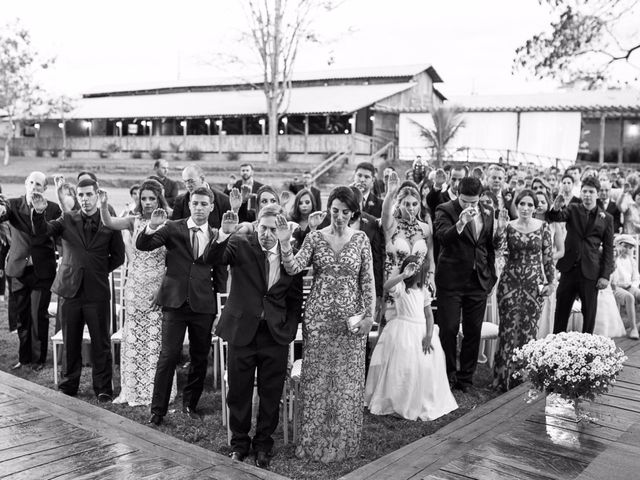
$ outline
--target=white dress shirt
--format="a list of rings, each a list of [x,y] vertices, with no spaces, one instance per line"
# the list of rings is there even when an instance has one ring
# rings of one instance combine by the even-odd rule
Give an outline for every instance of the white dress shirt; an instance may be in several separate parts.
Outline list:
[[[190,241],[192,236],[192,231],[191,229],[195,227],[199,229],[196,233],[198,240],[199,246],[198,253],[198,257],[202,255],[204,251],[210,240],[208,224],[206,223],[200,226],[196,225],[192,218],[190,216],[187,222],[187,227],[189,230],[189,235]]]

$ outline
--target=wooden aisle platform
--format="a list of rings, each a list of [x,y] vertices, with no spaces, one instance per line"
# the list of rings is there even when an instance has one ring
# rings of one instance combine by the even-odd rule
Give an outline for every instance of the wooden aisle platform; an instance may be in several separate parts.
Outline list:
[[[244,463],[234,462],[224,456],[185,442],[85,402],[0,371],[0,478],[23,479],[149,479],[210,479],[231,480],[282,479],[286,478]]]
[[[380,479],[479,480],[498,479],[521,480],[632,480],[640,478],[640,342],[627,339],[620,339],[615,342],[626,351],[628,359],[616,385],[608,394],[586,404],[586,410],[597,418],[596,423],[586,422],[575,423],[545,414],[545,398],[540,398],[528,405],[524,400],[528,388],[525,384],[483,405],[444,427],[432,435],[421,439],[356,470],[345,476],[341,480]]]

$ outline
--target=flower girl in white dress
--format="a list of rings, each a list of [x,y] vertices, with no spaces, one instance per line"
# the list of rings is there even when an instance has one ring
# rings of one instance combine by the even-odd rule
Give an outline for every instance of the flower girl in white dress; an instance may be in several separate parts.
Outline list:
[[[383,286],[394,297],[397,315],[389,320],[381,334],[371,359],[365,390],[365,401],[372,414],[381,415],[395,414],[410,420],[433,420],[458,408],[457,404],[450,390],[446,372],[445,357],[439,340],[438,327],[434,325],[430,304],[431,298],[426,287],[421,281],[422,274],[418,266],[419,258],[414,255],[410,255],[403,261],[400,274],[390,277]]]

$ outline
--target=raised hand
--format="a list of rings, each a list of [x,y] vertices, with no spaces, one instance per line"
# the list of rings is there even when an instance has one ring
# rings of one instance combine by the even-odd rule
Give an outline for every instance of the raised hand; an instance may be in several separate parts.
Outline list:
[[[251,187],[247,185],[242,185],[241,189],[241,193],[242,201],[243,203],[247,202],[252,192]]]
[[[57,174],[53,176],[54,184],[57,190],[62,185],[65,183],[65,179],[64,175]]]
[[[276,233],[278,240],[282,243],[289,243],[291,236],[291,230],[288,223],[286,219],[283,215],[276,215]]]
[[[400,182],[397,172],[393,171],[392,171],[389,176],[387,180],[386,190],[388,194],[390,194],[395,195],[395,194],[399,188]]]
[[[565,201],[564,196],[559,194],[555,199],[552,205],[552,209],[557,210],[559,210],[564,207],[565,203]]]
[[[47,205],[47,201],[46,199],[41,193],[37,192],[33,192],[31,198],[33,207],[37,213],[43,213],[46,209]]]
[[[108,195],[106,191],[101,189],[99,189],[98,192],[98,196],[101,206],[107,206],[108,202]]]
[[[310,214],[308,218],[308,224],[310,231],[312,231],[316,230],[319,225],[323,222],[327,214],[326,211],[318,211]]]
[[[240,192],[237,188],[232,188],[229,194],[229,198],[231,209],[232,211],[237,213],[239,210],[243,202],[242,196]]]
[[[463,223],[461,224],[465,225],[472,220],[477,214],[477,210],[475,207],[471,206],[466,208],[460,213],[459,220]]]
[[[222,232],[228,235],[233,234],[237,229],[239,222],[239,218],[237,214],[233,211],[228,211],[223,214],[222,220],[221,227]]]
[[[149,227],[152,229],[155,229],[162,225],[166,222],[167,218],[167,212],[161,208],[157,208],[152,212],[149,223]]]
[[[282,205],[286,205],[291,199],[292,197],[292,193],[287,190],[283,190],[280,194],[280,202]]]
[[[507,209],[502,209],[499,211],[499,215],[496,224],[498,232],[502,232],[506,227],[509,221],[510,221],[509,214]]]
[[[418,269],[418,265],[413,262],[406,265],[402,273],[402,274],[405,279],[411,277],[416,273]]]

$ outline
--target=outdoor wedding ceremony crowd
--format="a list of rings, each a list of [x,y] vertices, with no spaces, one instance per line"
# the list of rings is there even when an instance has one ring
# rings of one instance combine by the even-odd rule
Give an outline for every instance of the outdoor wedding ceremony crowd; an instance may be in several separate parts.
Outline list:
[[[1,200],[2,250],[7,286],[9,327],[19,335],[19,352],[14,368],[42,369],[48,357],[50,304],[54,293],[58,303],[57,318],[64,345],[61,393],[77,396],[82,372],[83,329],[89,328],[93,391],[98,401],[150,407],[149,425],[161,426],[172,402],[180,397],[182,412],[199,419],[198,404],[204,388],[213,335],[225,340],[228,420],[231,433],[231,459],[242,461],[253,451],[256,466],[269,469],[286,377],[291,374],[290,346],[302,328],[302,360],[300,378],[301,409],[296,457],[327,463],[352,458],[359,453],[364,412],[430,422],[459,408],[451,390],[472,391],[477,364],[488,354],[496,391],[506,391],[521,383],[513,351],[534,339],[571,329],[605,336],[638,339],[637,314],[640,292],[637,250],[640,227],[640,174],[608,165],[597,167],[570,165],[566,170],[499,163],[473,167],[456,163],[440,169],[418,157],[407,172],[393,169],[398,163],[357,163],[352,183],[321,192],[309,172],[280,189],[259,182],[250,163],[241,165],[239,174],[219,189],[206,181],[202,168],[194,163],[183,169],[181,181],[187,192],[179,193],[179,182],[168,177],[168,161],[158,159],[150,176],[130,189],[132,203],[119,213],[110,205],[108,192],[92,172],[80,172],[73,183],[35,170],[25,178],[25,195]],[[113,388],[111,271],[125,271],[123,329],[120,354],[121,389]],[[186,331],[188,335],[188,374],[178,393],[175,369],[180,365]],[[487,325],[498,331],[492,349],[482,338]],[[251,437],[254,387],[259,398],[255,434]],[[46,189],[54,187],[58,202],[45,199]],[[229,294],[218,312],[219,293]]]

